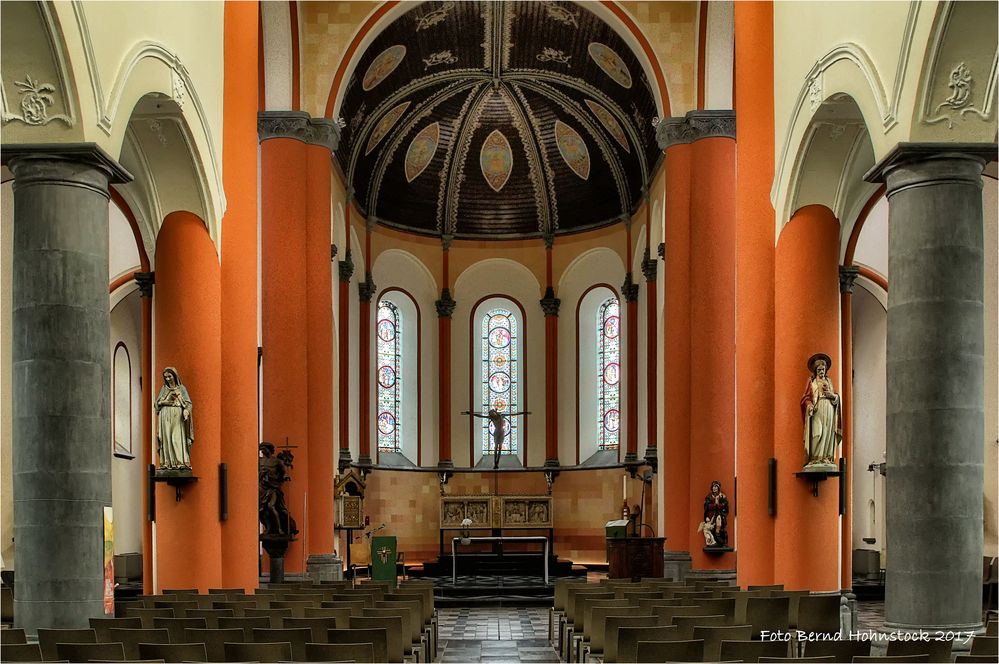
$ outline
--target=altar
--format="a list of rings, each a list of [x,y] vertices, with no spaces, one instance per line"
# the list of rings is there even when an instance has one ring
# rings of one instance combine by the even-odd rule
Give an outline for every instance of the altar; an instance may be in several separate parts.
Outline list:
[[[502,538],[504,531],[525,530],[547,530],[547,542],[553,542],[553,508],[552,497],[548,495],[501,495],[478,494],[474,495],[449,495],[441,497],[440,514],[440,555],[444,555],[445,535],[446,531],[489,531],[492,538]],[[493,539],[494,544],[501,544],[501,540]],[[472,523],[461,525],[467,519]]]

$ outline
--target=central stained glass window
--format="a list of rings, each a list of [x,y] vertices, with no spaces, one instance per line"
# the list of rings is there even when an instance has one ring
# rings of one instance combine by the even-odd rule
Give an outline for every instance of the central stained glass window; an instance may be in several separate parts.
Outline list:
[[[377,354],[377,446],[380,451],[400,452],[400,418],[401,372],[401,322],[398,308],[386,299],[378,302],[376,332]]]
[[[597,324],[597,362],[598,372],[597,381],[598,445],[599,449],[618,449],[620,437],[620,331],[619,302],[615,296],[604,301],[598,309]]]
[[[502,414],[516,413],[519,399],[518,370],[519,342],[516,318],[509,309],[494,308],[486,313],[482,319],[481,332],[481,370],[482,380],[481,409],[484,414],[493,408]],[[505,434],[502,449],[498,453],[517,455],[519,448],[518,429],[515,417],[507,417],[504,421]],[[482,418],[482,454],[493,454],[493,427],[488,418]]]

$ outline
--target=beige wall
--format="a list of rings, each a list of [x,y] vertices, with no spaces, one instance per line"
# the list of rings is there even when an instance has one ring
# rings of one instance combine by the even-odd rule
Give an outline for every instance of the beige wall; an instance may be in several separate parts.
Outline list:
[[[123,343],[127,349],[131,365],[130,402],[121,398],[116,388],[110,393],[114,404],[114,422],[120,420],[129,421],[128,417],[121,417],[131,408],[131,459],[113,455],[111,464],[112,478],[112,503],[114,515],[115,554],[142,552],[142,536],[145,516],[142,509],[145,472],[142,460],[141,361],[141,305],[138,290],[131,284],[119,290],[130,292],[112,308],[110,319],[111,328],[110,349],[113,363],[118,344]],[[113,442],[109,440],[108,454],[113,450]],[[119,428],[112,426],[112,432]]]

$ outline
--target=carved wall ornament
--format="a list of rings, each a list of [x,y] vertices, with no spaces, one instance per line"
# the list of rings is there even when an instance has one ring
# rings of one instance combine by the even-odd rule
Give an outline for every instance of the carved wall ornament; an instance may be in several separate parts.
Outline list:
[[[813,112],[817,110],[822,103],[823,97],[822,85],[817,74],[809,79],[807,89],[810,108]]]
[[[544,47],[541,53],[537,54],[536,58],[538,61],[547,62],[552,61],[557,62],[571,66],[570,62],[571,56],[566,54],[561,50],[555,49],[548,47]]]
[[[577,14],[554,2],[549,1],[545,3],[546,14],[551,19],[563,24],[578,28]]]
[[[151,298],[153,294],[153,287],[155,283],[155,272],[151,271],[147,272],[134,272],[134,278],[139,289],[140,297]]]
[[[162,147],[166,147],[168,144],[168,140],[163,131],[162,122],[158,119],[152,118],[147,120],[147,127],[155,136]]]
[[[60,120],[70,127],[74,126],[73,119],[63,114],[48,116],[48,108],[55,104],[55,94],[57,90],[55,85],[32,79],[30,74],[25,74],[25,80],[14,82],[21,95],[20,109],[22,115],[10,114],[5,114],[3,118],[4,123],[18,120],[32,126],[43,126],[55,120]]]
[[[172,90],[173,99],[179,108],[183,109],[185,103],[188,95],[187,88],[183,77],[179,71],[175,68],[171,68]]]
[[[626,302],[638,302],[639,285],[633,281],[633,274],[629,271],[621,288],[622,294]]]
[[[445,64],[454,64],[459,60],[454,56],[450,50],[443,50],[432,54],[426,58],[422,58],[425,70],[431,68],[429,67]]]
[[[444,21],[449,13],[454,7],[456,3],[451,0],[442,3],[441,7],[420,16],[416,17],[416,26],[415,31],[418,32],[434,26]]]
[[[936,106],[933,112],[938,113],[943,108],[949,109],[946,114],[924,120],[926,124],[934,124],[946,120],[949,129],[953,129],[953,122],[956,117],[962,117],[969,113],[973,113],[983,119],[987,119],[988,115],[981,110],[972,106],[972,92],[975,81],[970,69],[965,63],[961,61],[951,72],[949,81],[947,85],[951,92],[949,96]]]
[[[641,264],[641,268],[647,282],[654,282],[657,277],[657,272],[658,266],[656,260],[650,257],[650,253],[647,247],[645,251],[645,256]]]
[[[662,119],[656,128],[656,136],[659,147],[664,150],[673,145],[693,142],[702,138],[715,137],[736,138],[736,119],[734,111],[726,110],[722,111],[690,111],[682,118],[674,117]]]
[[[856,279],[859,275],[859,268],[856,266],[850,265],[852,266],[839,266],[839,281],[841,293],[853,293]]]

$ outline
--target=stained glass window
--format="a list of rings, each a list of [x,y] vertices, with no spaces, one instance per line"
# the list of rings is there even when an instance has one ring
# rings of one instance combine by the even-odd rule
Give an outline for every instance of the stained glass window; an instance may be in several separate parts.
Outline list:
[[[401,370],[401,320],[398,308],[389,301],[383,300],[378,303],[376,331],[377,353],[377,443],[379,451],[400,452],[400,421]]]
[[[610,297],[602,303],[598,310],[597,323],[597,362],[598,372],[597,381],[598,445],[599,449],[618,449],[620,437],[620,331],[619,304],[617,297]]]
[[[481,360],[482,390],[481,409],[485,414],[490,408],[506,414],[517,412],[519,388],[518,381],[518,338],[517,321],[512,312],[502,308],[494,308],[486,313],[482,319],[481,332]],[[504,438],[500,454],[518,454],[519,444],[516,417],[507,417],[504,421]],[[482,418],[482,454],[494,454],[493,426],[487,418]]]

